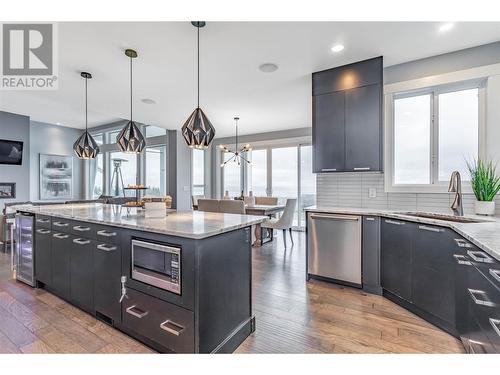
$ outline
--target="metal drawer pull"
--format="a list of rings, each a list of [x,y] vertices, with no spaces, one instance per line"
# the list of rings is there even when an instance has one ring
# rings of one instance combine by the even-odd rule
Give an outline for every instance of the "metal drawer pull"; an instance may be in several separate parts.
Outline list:
[[[385,220],[386,223],[396,225],[404,225],[404,222],[400,222],[391,220]]]
[[[37,219],[36,222],[41,223],[49,223],[49,219]]]
[[[50,230],[44,229],[37,229],[37,233],[43,234],[47,234],[50,233]]]
[[[464,248],[472,248],[472,245],[463,239],[459,238],[455,238],[454,240],[459,247]]]
[[[494,303],[490,300],[485,292],[480,290],[468,289],[469,292],[475,304],[491,307],[495,307],[495,303]],[[484,298],[482,299],[478,298],[478,296],[480,296]]]
[[[423,225],[419,225],[418,229],[434,232],[439,233],[445,231],[442,229],[436,228],[428,226]]]
[[[65,239],[69,237],[70,236],[66,234],[62,234],[56,233],[57,234],[53,234],[53,237],[60,239]]]
[[[74,239],[73,242],[74,243],[81,245],[85,245],[90,243],[90,240],[85,240],[78,238],[76,239]]]
[[[66,227],[70,224],[68,223],[54,222],[53,225],[60,227]]]
[[[364,171],[372,169],[369,167],[356,167],[352,169],[354,169],[354,171]]]
[[[465,255],[453,254],[454,258],[456,259],[458,264],[465,265],[470,265],[473,264],[469,261],[467,259]]]
[[[338,170],[335,168],[325,168],[320,171],[325,172],[333,172]]]
[[[497,334],[498,335],[500,336],[500,320],[498,319],[489,318],[489,321],[492,326]]]
[[[325,215],[310,215],[311,219],[317,219],[336,220],[343,220],[358,221],[359,219],[358,217],[352,216],[347,216]]]
[[[75,226],[72,228],[76,231],[83,232],[90,231],[91,228],[89,227]]]
[[[170,320],[166,320],[166,321],[160,324],[160,328],[176,336],[178,336],[183,332],[185,328],[182,326]]]
[[[375,221],[375,218],[368,217],[364,219],[367,221]]]
[[[489,272],[492,277],[493,275],[493,277],[496,281],[500,282],[500,270],[494,269],[489,269]]]
[[[110,252],[115,250],[118,248],[115,246],[107,246],[104,244],[99,244],[98,246],[97,244],[97,249]]]
[[[101,230],[97,232],[97,234],[105,237],[112,237],[117,235],[116,232],[110,232],[105,230]]]
[[[144,311],[136,307],[136,305],[134,305],[129,307],[126,310],[127,313],[140,319],[148,315],[148,311]]]
[[[493,263],[493,259],[481,251],[472,251],[468,250],[467,253],[474,261],[484,263]]]

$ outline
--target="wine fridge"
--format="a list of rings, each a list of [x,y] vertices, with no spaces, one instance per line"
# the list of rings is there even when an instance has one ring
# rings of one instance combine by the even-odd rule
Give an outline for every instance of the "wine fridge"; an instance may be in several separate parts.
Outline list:
[[[34,269],[34,217],[32,214],[24,213],[17,213],[15,218],[16,222],[16,276],[17,280],[21,281],[31,286],[35,286]]]

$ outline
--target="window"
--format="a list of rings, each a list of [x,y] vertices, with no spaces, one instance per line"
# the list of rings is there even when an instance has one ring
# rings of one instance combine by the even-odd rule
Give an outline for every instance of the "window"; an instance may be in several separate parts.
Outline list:
[[[230,197],[235,197],[240,196],[242,188],[241,179],[241,165],[237,165],[236,158],[229,162],[223,167],[223,189],[224,193],[227,191]],[[231,153],[223,153],[223,162],[227,161],[235,155]]]
[[[424,90],[413,93],[395,94],[393,99],[392,146],[392,187],[398,187],[411,186],[420,187],[420,191],[425,191],[426,187],[440,187],[441,191],[446,184],[454,170],[458,170],[465,182],[470,179],[467,169],[466,164],[479,156],[480,113],[480,85],[459,88],[455,85]]]
[[[299,217],[299,227],[306,227],[306,217],[304,209],[305,208],[316,204],[316,176],[312,171],[312,161],[313,157],[311,145],[300,145],[300,175],[299,180],[300,188],[299,205],[298,209]]]
[[[145,185],[148,187],[147,194],[155,196],[162,196],[166,195],[166,146],[162,145],[162,146],[147,147],[145,157]]]
[[[111,173],[109,189],[111,195],[118,196],[123,196],[123,192],[122,187],[126,187],[130,185],[137,185],[137,155],[128,153],[118,152],[110,152],[110,169]],[[130,192],[129,194],[125,193],[126,196],[135,196],[135,192]]]
[[[248,157],[251,162],[248,166],[249,171],[248,174],[248,181],[247,190],[248,192],[252,191],[253,195],[258,197],[263,196],[267,196],[267,149],[261,149],[259,150],[253,150],[248,153]]]
[[[166,130],[167,129],[154,126],[148,125],[150,126],[146,126],[145,131],[145,137],[147,138],[151,137],[162,136],[166,135]]]
[[[205,162],[204,164],[205,156],[205,151],[197,149],[193,149],[192,152],[192,194],[195,195],[205,196]]]
[[[92,172],[90,176],[91,182],[90,180],[91,192],[91,199],[96,199],[100,197],[103,193],[103,154],[98,154],[96,158],[91,160],[90,169]]]

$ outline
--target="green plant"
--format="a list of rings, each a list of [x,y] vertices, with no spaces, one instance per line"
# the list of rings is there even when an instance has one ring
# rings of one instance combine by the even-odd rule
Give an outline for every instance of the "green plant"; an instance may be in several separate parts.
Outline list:
[[[480,201],[492,201],[500,190],[500,177],[497,176],[496,171],[496,165],[491,161],[486,161],[479,159],[475,160],[471,163],[467,162],[467,167],[471,177],[471,185],[477,200]]]

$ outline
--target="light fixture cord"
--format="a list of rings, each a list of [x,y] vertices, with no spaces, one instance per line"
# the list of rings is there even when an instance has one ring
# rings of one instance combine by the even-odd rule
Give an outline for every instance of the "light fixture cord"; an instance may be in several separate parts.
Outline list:
[[[85,117],[86,129],[86,133],[88,130],[88,93],[87,84],[88,78],[85,77]]]
[[[238,151],[238,121],[239,120],[235,119],[236,131],[236,147],[235,149],[237,153]]]
[[[133,84],[132,79],[133,81],[132,64],[132,57],[130,57],[130,120],[132,123],[133,107],[133,102],[132,98],[133,88]]]
[[[198,108],[199,108],[200,98],[200,27],[198,24],[197,31],[197,104]]]

